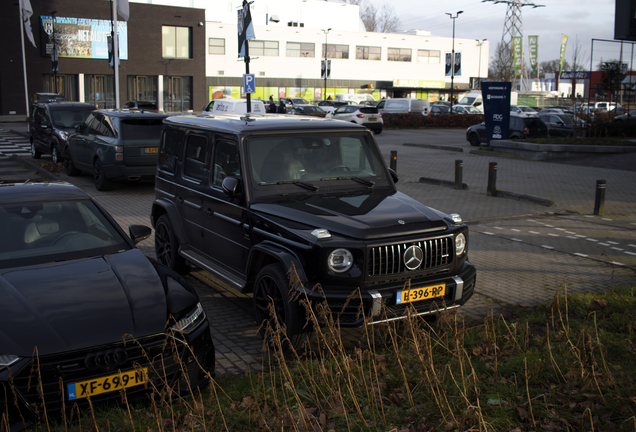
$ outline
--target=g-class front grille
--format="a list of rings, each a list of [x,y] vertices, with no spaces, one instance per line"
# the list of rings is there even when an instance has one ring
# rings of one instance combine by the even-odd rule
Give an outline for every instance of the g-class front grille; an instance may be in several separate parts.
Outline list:
[[[396,274],[410,271],[406,266],[404,258],[404,254],[409,247],[416,246],[420,248],[422,252],[422,259],[421,264],[414,270],[425,270],[448,265],[452,262],[453,256],[453,236],[439,238],[374,247],[369,251],[368,260],[368,272],[369,276],[376,276]]]

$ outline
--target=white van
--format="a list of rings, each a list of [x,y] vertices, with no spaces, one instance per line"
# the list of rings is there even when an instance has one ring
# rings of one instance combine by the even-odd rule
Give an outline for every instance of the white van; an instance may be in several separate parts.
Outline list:
[[[420,113],[425,116],[429,115],[430,111],[430,105],[427,99],[397,98],[393,98],[391,99],[382,99],[376,106],[381,113]]]
[[[214,99],[209,102],[209,104],[204,108],[203,113],[210,112],[216,114],[227,114],[234,113],[243,114],[247,113],[247,99]],[[251,113],[258,114],[265,114],[266,112],[265,106],[262,100],[256,99],[251,99]]]
[[[483,113],[483,104],[482,95],[481,91],[471,91],[466,94],[456,105],[472,106],[482,111]]]
[[[366,102],[376,102],[372,95],[368,94],[346,94],[340,93],[335,95],[335,101],[340,102],[348,101],[352,101],[357,103]]]

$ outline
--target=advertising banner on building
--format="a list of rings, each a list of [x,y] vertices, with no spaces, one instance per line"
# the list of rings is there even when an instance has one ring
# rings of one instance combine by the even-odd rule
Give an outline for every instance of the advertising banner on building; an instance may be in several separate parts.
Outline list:
[[[486,135],[488,146],[491,140],[504,140],[509,138],[511,91],[511,82],[482,82],[481,87],[484,111],[484,116],[486,127]]]
[[[451,55],[453,54],[449,53],[446,53],[445,62],[445,76],[451,76],[452,64]]]
[[[460,76],[461,74],[461,53],[456,52],[455,54],[454,65],[454,75],[456,76]]]
[[[530,63],[532,72],[537,72],[538,68],[539,46],[539,35],[528,36],[528,48],[530,59]]]
[[[562,35],[561,49],[560,52],[560,65],[559,74],[562,72],[567,42],[568,40],[568,36],[564,35]]]
[[[58,58],[74,58],[105,59],[109,58],[107,37],[111,35],[112,24],[110,20],[104,20],[64,17],[40,16],[41,28],[41,56],[48,56],[52,54],[54,42]],[[127,33],[127,21],[118,21],[119,55],[120,60],[128,60]]]
[[[522,36],[516,36],[512,38],[513,60],[513,68],[515,76],[521,76],[523,67],[522,44]]]

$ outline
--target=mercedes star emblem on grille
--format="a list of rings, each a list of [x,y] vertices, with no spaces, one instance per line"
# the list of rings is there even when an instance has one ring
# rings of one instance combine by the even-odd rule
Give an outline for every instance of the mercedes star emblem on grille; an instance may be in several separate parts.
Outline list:
[[[413,245],[406,249],[404,253],[404,260],[406,268],[410,270],[415,270],[420,267],[423,260],[423,253],[422,249],[418,246]]]
[[[406,223],[402,220],[398,220],[398,223],[402,225],[403,225]]]

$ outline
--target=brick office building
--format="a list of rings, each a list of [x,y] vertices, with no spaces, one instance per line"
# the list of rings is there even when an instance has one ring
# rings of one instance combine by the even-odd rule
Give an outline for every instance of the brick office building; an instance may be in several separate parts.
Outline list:
[[[157,102],[163,110],[177,112],[200,109],[208,102],[206,82],[205,10],[185,7],[176,7],[137,3],[130,3],[130,18],[128,22],[120,21],[121,58],[119,71],[120,106],[131,100],[148,100]],[[30,20],[37,49],[25,38],[25,45],[28,91],[30,96],[37,92],[52,92],[56,90],[65,95],[68,100],[90,102],[101,108],[114,108],[114,73],[109,64],[106,36],[111,32],[111,2],[102,0],[31,0],[34,13]],[[19,7],[17,1],[3,5],[4,13],[0,14],[0,34],[4,42],[0,65],[0,115],[26,114]],[[58,72],[52,73],[51,48],[54,42],[59,52]]]

